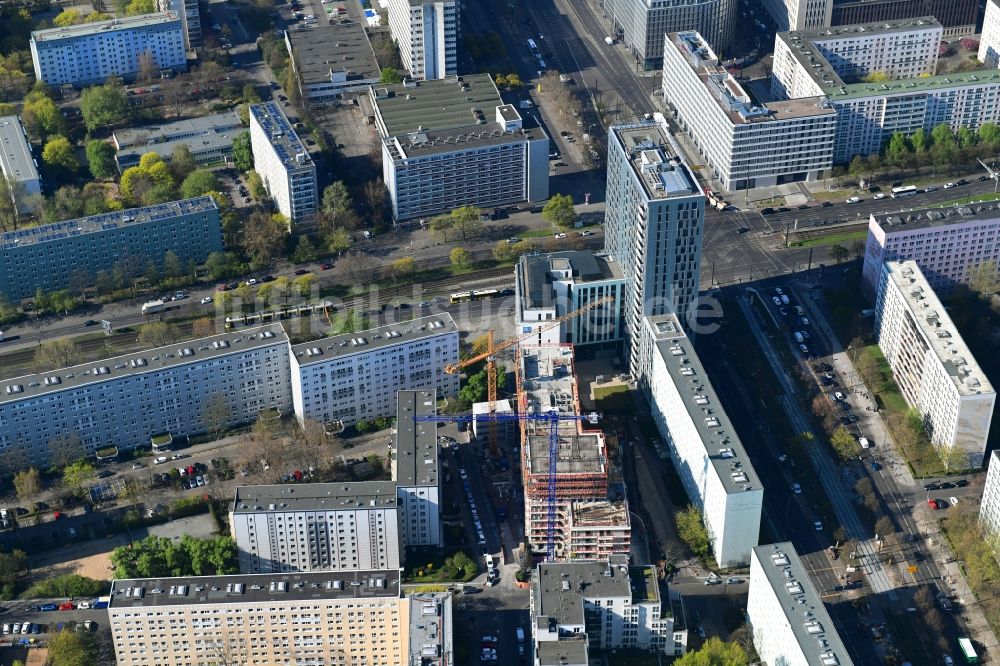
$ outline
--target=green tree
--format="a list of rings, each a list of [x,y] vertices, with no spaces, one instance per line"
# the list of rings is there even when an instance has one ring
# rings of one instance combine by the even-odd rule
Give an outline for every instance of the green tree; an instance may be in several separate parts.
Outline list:
[[[16,473],[13,480],[17,496],[23,501],[29,501],[37,495],[41,491],[42,487],[39,470],[34,467]]]
[[[161,347],[173,343],[177,338],[177,331],[172,324],[162,321],[154,321],[143,325],[138,337],[138,342],[142,345],[148,347]]]
[[[899,132],[895,132],[891,137],[886,148],[886,161],[890,164],[897,167],[902,166],[906,163],[910,153],[910,145],[905,135]]]
[[[862,81],[869,83],[885,83],[890,81],[891,77],[888,73],[881,71],[873,71],[863,77]]]
[[[483,228],[482,216],[483,216],[482,210],[477,207],[468,205],[451,210],[450,216],[452,223],[452,228],[458,232],[462,240],[467,240],[481,232]]]
[[[950,126],[946,123],[941,123],[932,128],[931,137],[932,145],[946,144],[953,145],[955,144],[955,136]]]
[[[249,216],[244,225],[241,246],[246,255],[255,266],[265,266],[271,263],[272,259],[282,251],[288,231],[287,224],[278,223],[267,211],[256,211]]]
[[[95,469],[90,463],[84,460],[78,460],[67,465],[63,468],[62,477],[62,481],[65,488],[70,492],[77,494],[81,492],[85,484],[92,480],[95,476]]]
[[[155,0],[131,0],[126,7],[125,12],[126,16],[135,16],[154,13],[156,10]]]
[[[41,343],[35,353],[35,364],[41,368],[50,369],[68,367],[79,362],[80,357],[76,346],[70,338],[54,338]],[[38,296],[36,292],[35,301],[38,305]]]
[[[349,233],[344,229],[335,229],[326,239],[326,246],[328,251],[335,254],[339,254],[349,249],[352,243],[352,239]]]
[[[970,129],[964,125],[959,128],[957,135],[958,143],[961,148],[966,149],[973,147],[977,141],[977,135]]]
[[[296,247],[290,259],[295,263],[303,263],[313,261],[317,258],[317,251],[307,235],[301,235],[297,243]]]
[[[180,187],[180,193],[183,198],[192,198],[218,191],[221,187],[217,178],[212,171],[205,169],[197,169],[189,174],[183,181]]]
[[[413,257],[403,257],[393,261],[390,265],[391,274],[398,279],[405,279],[410,277],[415,271],[415,261]]]
[[[992,122],[986,122],[978,127],[977,134],[980,141],[988,146],[995,146],[1000,143],[1000,126]]]
[[[920,155],[926,152],[930,148],[931,140],[923,129],[919,129],[909,137],[909,142],[916,154]]]
[[[467,249],[460,247],[454,247],[450,253],[450,260],[453,266],[464,269],[472,265],[472,254]]]
[[[92,635],[81,632],[74,632],[64,629],[54,635],[50,636],[48,644],[48,666],[90,666],[96,662],[97,654],[97,648]]]
[[[379,82],[383,84],[396,84],[401,83],[403,79],[395,68],[391,67],[385,67],[381,69]]]
[[[252,169],[254,164],[249,131],[244,131],[235,137],[233,141],[233,150],[232,154],[235,166],[243,173]]]
[[[448,242],[449,233],[454,229],[454,219],[450,216],[439,216],[431,219],[430,226],[431,234],[441,239],[442,242]]]
[[[91,140],[86,145],[86,155],[89,168],[94,178],[102,180],[113,178],[117,173],[116,157],[116,152],[113,146],[109,142],[98,140]]]
[[[830,254],[838,264],[848,259],[850,254],[849,250],[845,247],[839,244],[833,244],[830,249]]]
[[[85,88],[81,94],[80,109],[87,131],[93,131],[103,126],[111,126],[125,120],[129,114],[129,109],[124,90],[121,86],[113,84],[104,85]]]
[[[311,295],[312,290],[316,282],[316,277],[313,273],[308,273],[297,277],[293,281],[294,287],[298,294],[301,298],[308,299]]]
[[[841,425],[830,435],[830,444],[841,461],[845,461],[853,459],[860,453],[860,447],[854,436],[845,427]]]
[[[181,183],[187,178],[189,174],[193,174],[197,168],[197,163],[187,144],[182,143],[174,148],[170,157],[170,161],[168,166],[175,182]]]
[[[62,11],[51,20],[54,27],[65,27],[83,23],[84,17],[78,9],[72,8],[67,8]]]
[[[322,211],[326,214],[334,217],[353,207],[353,203],[349,190],[343,181],[335,181],[324,188],[322,199]]]
[[[555,194],[548,201],[543,208],[542,215],[545,220],[558,227],[563,229],[570,228],[576,220],[576,215],[572,196],[563,194]]]
[[[685,542],[697,557],[704,558],[710,554],[710,542],[708,533],[703,523],[701,513],[694,505],[689,505],[684,509],[675,513],[675,520],[679,537]]]
[[[679,659],[674,661],[674,666],[747,666],[749,659],[747,654],[741,646],[734,642],[723,642],[718,637],[712,636],[706,641],[699,650],[688,652]]]
[[[996,261],[989,260],[975,264],[969,265],[966,270],[966,277],[968,282],[969,288],[983,298],[989,298],[1000,290],[1000,272],[998,272],[998,266]]]
[[[253,198],[259,201],[268,198],[268,193],[259,174],[255,171],[252,170],[246,174],[247,187]]]
[[[54,136],[47,141],[42,152],[42,158],[45,163],[51,167],[64,170],[70,172],[74,172],[79,168],[79,164],[75,157],[72,146],[68,139],[63,136]]]
[[[39,92],[32,91],[25,99],[21,114],[25,127],[31,137],[36,140],[43,141],[50,136],[60,134],[65,134],[67,130],[67,124],[59,109],[52,99]]]
[[[167,250],[164,255],[163,264],[163,275],[167,278],[177,278],[182,277],[185,273],[185,269],[183,263],[175,252],[171,250]]]

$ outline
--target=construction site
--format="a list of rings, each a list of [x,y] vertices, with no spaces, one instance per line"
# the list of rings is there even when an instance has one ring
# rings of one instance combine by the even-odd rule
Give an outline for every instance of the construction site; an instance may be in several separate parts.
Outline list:
[[[519,419],[521,440],[521,464],[525,503],[525,535],[530,549],[547,557],[550,561],[578,558],[599,558],[614,554],[629,554],[631,540],[628,505],[620,485],[611,483],[612,475],[604,434],[596,427],[597,415],[581,414],[572,344],[522,345],[518,347],[515,365],[517,388],[517,412],[525,418]]]

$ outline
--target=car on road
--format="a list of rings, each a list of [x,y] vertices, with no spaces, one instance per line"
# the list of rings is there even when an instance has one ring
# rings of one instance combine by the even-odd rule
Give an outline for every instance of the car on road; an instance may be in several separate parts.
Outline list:
[[[945,481],[944,482],[940,482],[938,485],[939,489],[950,489],[955,487],[955,484],[951,482]]]
[[[507,239],[506,238],[506,243],[509,244],[514,244],[520,241],[521,240],[517,237],[511,237]]]
[[[781,463],[785,463],[788,459],[788,458],[787,454],[782,454],[778,456],[777,460]]]
[[[145,465],[141,462],[137,462],[133,463],[132,468],[134,470],[142,469]]]
[[[168,458],[165,456],[158,456],[158,457],[154,459],[154,464],[163,464],[167,462]]]
[[[709,577],[704,580],[704,585],[714,585],[721,584],[722,579],[714,575]]]
[[[948,498],[949,501],[952,506],[957,506],[959,503],[959,499],[956,497],[952,496]]]
[[[328,263],[321,263],[319,266],[321,270],[328,270],[332,268],[332,264]]]
[[[213,303],[214,298],[210,297],[203,297],[205,298],[200,299],[200,304],[204,305]]]
[[[968,486],[969,482],[968,480],[964,479],[960,479],[954,482],[955,487],[964,487]]]
[[[297,276],[299,276],[307,274],[310,272],[308,269],[298,269],[293,273]]]
[[[42,612],[52,611],[56,611],[59,607],[53,603],[41,605],[37,609]]]
[[[956,184],[953,182],[949,182],[944,185],[944,189],[950,189],[956,187]]]
[[[821,207],[827,208],[825,207],[831,207],[835,204],[829,201],[825,201],[821,203]]]
[[[83,325],[86,327],[89,327],[94,326],[99,324],[99,322],[95,320],[90,319],[85,321]]]
[[[776,211],[771,207],[765,207],[760,211],[762,215],[767,215],[772,214]]]
[[[886,195],[884,193],[880,192],[876,193],[873,197],[874,200],[880,200],[884,199]]]
[[[781,306],[781,299],[777,296],[772,296],[772,301],[775,305],[776,306]]]
[[[964,179],[959,179],[961,180],[957,181],[956,185],[960,186],[967,185],[968,183],[968,181]]]
[[[731,577],[726,580],[727,584],[740,584],[744,582],[742,578]]]
[[[925,491],[929,491],[938,490],[940,487],[938,483],[936,483],[932,482],[932,483],[925,484],[923,487]]]
[[[797,207],[798,210],[809,210],[811,207],[808,205],[804,204]]]
[[[71,602],[68,601],[63,603],[58,606],[58,610],[63,611],[72,611],[77,607]]]
[[[248,286],[253,286],[257,284],[258,282],[259,281],[255,278],[251,278],[247,280],[246,280],[245,284]]]
[[[579,236],[586,237],[591,236],[593,232],[584,230],[586,231],[581,231],[579,232]]]
[[[802,491],[799,483],[795,483],[791,484],[791,490],[792,490],[794,494],[801,494]]]
[[[924,190],[927,194],[928,193],[936,192],[939,188],[935,186],[930,186],[932,187],[928,187]]]
[[[492,635],[484,635],[480,638],[482,642],[494,643],[498,643],[498,638],[496,636]]]
[[[845,396],[842,392],[838,391],[834,392],[833,397],[835,401],[841,401],[845,400]]]
[[[803,344],[798,344],[799,348],[802,354],[809,354],[809,349],[807,345]]]
[[[567,237],[567,234],[563,232],[559,232],[559,233],[554,234],[554,238],[557,239],[562,239]]]
[[[876,472],[880,470],[881,469],[881,465],[877,462],[873,461],[870,462],[870,467],[871,471]]]
[[[862,201],[860,197],[854,196],[850,197],[846,200],[847,205],[848,204],[854,204],[858,203]]]
[[[176,301],[183,300],[188,298],[188,294],[187,293],[182,291],[177,291],[172,298],[172,300]]]
[[[108,478],[114,476],[115,472],[111,470],[106,469],[100,471],[97,475],[98,478]]]

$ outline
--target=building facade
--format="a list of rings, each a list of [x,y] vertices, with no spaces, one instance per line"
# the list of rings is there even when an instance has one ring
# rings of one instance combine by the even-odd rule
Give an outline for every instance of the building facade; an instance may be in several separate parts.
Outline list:
[[[586,664],[589,649],[608,651],[622,649],[646,650],[669,656],[680,656],[686,651],[687,639],[680,596],[669,591],[666,582],[659,580],[654,565],[630,566],[626,554],[599,559],[539,564],[531,581],[529,601],[532,635],[536,666],[555,664]]]
[[[923,16],[933,16],[944,26],[944,37],[952,38],[975,33],[978,18],[979,0],[923,0],[917,3],[910,0],[832,0],[831,25],[838,26],[874,22],[888,22],[916,18]]]
[[[745,566],[750,558],[750,551],[758,543],[763,497],[762,484],[693,347],[692,341],[685,336],[676,316],[671,314],[645,318],[640,353],[639,386],[648,399],[653,419],[670,452],[671,459],[692,504],[699,509],[710,538],[714,556],[719,567]]]
[[[753,630],[753,641],[762,663],[790,666],[853,666],[853,662],[840,637],[833,622],[791,542],[756,546],[751,553],[749,587],[746,613]]]
[[[111,445],[126,450],[149,445],[151,436],[167,432],[177,437],[254,422],[263,409],[276,409],[283,414],[292,411],[287,337],[280,326],[266,326],[187,342],[39,374],[0,380],[0,456],[18,465],[43,467],[49,464],[54,449],[68,448],[80,456],[94,454],[97,450]],[[216,400],[224,402],[225,409],[215,409]]]
[[[383,178],[389,194],[394,219],[398,221],[446,213],[465,204],[488,208],[527,201],[538,202],[548,199],[549,140],[543,129],[522,118],[514,107],[503,102],[489,73],[386,86],[371,87],[371,100],[382,142]]]
[[[656,123],[611,126],[609,135],[605,240],[606,249],[619,265],[626,280],[625,331],[625,349],[631,376],[638,377],[636,349],[642,334],[642,320],[644,316],[676,311],[685,322],[695,305],[699,287],[701,248],[704,220],[705,195],[665,127]]]
[[[739,83],[721,64],[711,47],[697,32],[668,33],[664,50],[662,88],[663,100],[675,111],[678,122],[709,164],[714,175],[728,191],[774,185],[795,181],[812,181],[827,177],[832,169],[832,151],[836,127],[837,115],[824,98],[820,97],[756,104]]]
[[[989,261],[1000,263],[1000,212],[988,204],[980,206],[929,209],[870,216],[862,274],[865,293],[874,303],[884,261],[915,261],[934,292],[940,296],[948,295],[961,285],[968,285],[970,269]]]
[[[544,255],[525,255],[520,258],[515,269],[515,322],[518,335],[523,335],[559,317],[609,296],[614,298],[614,302],[596,307],[559,325],[540,331],[533,341],[537,345],[569,343],[578,348],[590,345],[617,345],[624,337],[625,278],[619,265],[608,255],[577,251],[563,251]]]
[[[99,271],[111,272],[117,262],[135,266],[140,273],[151,260],[162,269],[166,252],[173,252],[184,265],[203,263],[210,253],[223,251],[219,208],[211,197],[205,196],[141,208],[115,211],[85,218],[26,228],[0,234],[0,292],[14,302],[33,296],[38,288],[48,292],[66,289],[78,275],[89,286]]]
[[[978,60],[988,68],[1000,68],[1000,2],[996,0],[987,0],[985,11],[978,55]]]
[[[113,140],[117,151],[116,160],[120,171],[139,164],[142,155],[153,152],[168,162],[179,145],[186,145],[197,164],[208,164],[225,161],[231,154],[233,140],[246,129],[235,110],[222,113],[152,126],[119,130],[114,133]]]
[[[739,3],[735,0],[603,0],[603,10],[612,22],[613,37],[622,41],[638,63],[645,69],[653,69],[660,66],[663,58],[665,33],[697,31],[719,48],[725,49],[734,41],[737,29]]]
[[[164,664],[189,664],[193,666],[212,666],[221,663],[260,664],[365,664],[371,666],[397,666],[410,663],[411,600],[400,594],[399,570],[362,571],[120,580],[113,581],[108,612],[117,663],[121,666],[158,666]],[[418,604],[422,622],[440,628],[438,650],[450,652],[451,628],[441,625],[451,614],[449,595]]]
[[[323,423],[338,421],[350,426],[361,420],[395,416],[397,407],[396,392],[403,390],[437,390],[441,397],[456,397],[459,387],[459,375],[444,373],[444,367],[459,360],[459,330],[450,314],[444,313],[399,324],[392,324],[355,333],[339,335],[293,346],[290,357],[292,398],[296,416],[301,422],[306,418]]]
[[[284,114],[277,102],[271,101],[249,106],[251,146],[254,158],[254,167],[281,213],[293,224],[308,222],[313,219],[318,207],[318,194],[315,163]]]
[[[352,94],[367,93],[370,87],[378,84],[381,76],[378,62],[363,23],[359,21],[345,21],[293,30],[284,30],[284,41],[297,77],[300,92],[303,99],[314,105],[334,104]]]
[[[890,261],[883,264],[875,308],[875,330],[880,348],[907,403],[919,411],[931,441],[942,453],[948,468],[963,469],[982,466],[996,397],[995,391],[951,320],[946,310],[914,261]]]
[[[457,74],[457,51],[459,16],[459,4],[453,0],[389,0],[388,7],[389,28],[398,45],[403,64],[414,79],[436,79]]]
[[[433,390],[399,390],[397,394],[397,407],[394,431],[391,466],[397,494],[403,542],[407,547],[439,547],[444,545],[441,512],[439,446],[437,440],[437,422],[432,420],[436,415],[437,393]]]
[[[980,505],[979,520],[983,528],[992,535],[1000,535],[1000,452],[995,450],[990,453],[987,473]],[[996,553],[999,560],[1000,553]]]
[[[148,53],[159,69],[186,70],[186,57],[182,19],[176,11],[155,13],[37,31],[31,33],[30,45],[36,79],[52,86],[68,84],[81,85],[104,82],[110,76],[130,77],[140,71],[141,57]]]
[[[36,205],[33,200],[41,193],[41,181],[28,137],[18,116],[0,117],[0,173],[9,185],[11,197],[19,214],[30,213]]]
[[[346,483],[311,483],[291,485],[258,485],[238,487],[230,515],[231,534],[238,548],[240,571],[248,574],[302,571],[353,571],[400,569],[402,548],[395,482],[390,480]]]
[[[833,4],[832,0],[764,0],[762,4],[774,22],[778,32],[822,28],[831,25]]]
[[[190,51],[202,46],[202,30],[200,20],[200,10],[198,0],[157,0],[157,7],[160,12],[175,11],[182,19],[185,48]]]

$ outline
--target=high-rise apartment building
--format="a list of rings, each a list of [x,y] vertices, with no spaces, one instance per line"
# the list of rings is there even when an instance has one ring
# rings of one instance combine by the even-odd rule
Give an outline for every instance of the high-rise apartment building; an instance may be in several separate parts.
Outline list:
[[[396,484],[392,480],[342,483],[315,483],[238,486],[230,515],[230,528],[239,552],[240,571],[244,573],[273,573],[297,571],[344,571],[400,568],[402,548],[397,503]]]
[[[915,261],[884,262],[878,289],[875,311],[875,330],[880,348],[907,403],[919,411],[932,444],[942,450],[949,468],[964,469],[983,465],[996,397],[996,393]]]
[[[793,30],[802,30],[823,28],[831,25],[833,4],[832,0],[764,0],[762,4],[776,25],[778,32]]]
[[[200,20],[200,10],[198,0],[157,0],[157,7],[159,11],[175,11],[182,19],[185,48],[190,51],[202,46],[202,32]]]
[[[441,493],[437,435],[436,408],[437,396],[435,390],[401,390],[396,393],[397,406],[392,447],[392,477],[396,486],[403,544],[408,547],[444,546],[441,512]]]
[[[444,372],[444,366],[459,360],[459,333],[457,325],[447,312],[353,333],[334,336],[293,346],[291,350],[291,388],[295,413],[300,422],[306,418],[323,423],[338,421],[350,426],[361,420],[396,415],[396,392],[403,390],[437,390],[442,397],[456,397],[459,387],[459,375]]]
[[[697,31],[667,34],[664,51],[662,87],[663,100],[675,110],[678,121],[710,166],[714,175],[726,190],[733,191],[794,181],[812,181],[827,177],[832,169],[832,153],[837,119],[835,111],[821,98],[796,99],[758,104],[723,66],[709,45]]]
[[[34,205],[32,201],[34,195],[41,195],[41,180],[38,172],[37,163],[34,157],[25,131],[18,116],[0,117],[0,173],[10,185],[10,193],[19,214],[31,212]]]
[[[80,455],[92,455],[99,449],[112,445],[124,450],[149,445],[151,436],[159,434],[188,435],[253,422],[263,410],[272,408],[287,414],[291,409],[288,340],[280,326],[273,325],[224,334],[38,374],[0,380],[0,458],[22,466],[47,467],[54,448],[69,448]],[[213,409],[217,399],[225,402],[225,410]],[[215,422],[221,412],[226,415],[223,423]]]
[[[790,542],[756,546],[751,552],[749,587],[746,613],[753,630],[753,641],[762,663],[790,666],[853,666],[853,662],[839,635],[835,626],[809,576]]]
[[[388,0],[389,27],[398,45],[403,64],[414,79],[436,79],[457,73],[457,47],[459,27],[459,3],[454,0]]]
[[[1000,452],[993,450],[990,455],[986,479],[980,505],[979,520],[983,528],[993,535],[1000,535]]]
[[[874,22],[890,22],[929,16],[933,16],[944,26],[944,36],[949,39],[975,33],[980,3],[979,0],[922,0],[918,3],[911,0],[828,0],[832,3],[830,25],[840,26]]]
[[[159,69],[186,70],[186,56],[182,20],[178,12],[168,11],[35,31],[31,33],[30,45],[36,79],[52,86],[68,84],[82,85],[102,82],[112,76],[130,77],[140,71],[141,58],[148,54]]]
[[[940,296],[949,295],[957,286],[968,285],[970,270],[988,261],[1000,263],[1000,207],[987,203],[949,208],[935,208],[870,216],[862,274],[865,293],[873,302],[881,276],[883,263],[887,261],[915,261],[934,292]]]
[[[315,163],[294,130],[278,103],[272,101],[249,106],[251,146],[254,158],[254,167],[281,213],[293,224],[311,221],[318,208],[318,195]]]
[[[520,115],[514,106],[503,102],[489,73],[371,87],[371,101],[382,142],[383,178],[389,193],[394,220],[398,221],[446,213],[465,204],[486,208],[527,201],[540,203],[549,197],[549,140],[543,129]]]
[[[78,275],[87,284],[92,284],[97,272],[111,272],[119,262],[140,274],[151,261],[162,269],[166,252],[173,252],[184,265],[203,263],[210,253],[223,251],[219,208],[211,197],[206,196],[139,208],[106,213],[79,219],[0,233],[0,291],[13,301],[33,296],[38,288],[48,292],[66,289]]]
[[[668,656],[680,656],[686,651],[687,635],[680,595],[669,590],[666,582],[659,579],[654,565],[630,566],[627,554],[589,560],[538,564],[530,586],[531,629],[536,666],[587,666],[589,650],[645,650]]]
[[[618,263],[626,280],[625,329],[625,349],[632,377],[638,376],[635,350],[642,333],[642,317],[676,311],[683,322],[692,315],[699,288],[701,248],[704,219],[705,195],[666,128],[658,123],[646,123],[611,126],[609,134],[605,238],[606,250]]]
[[[569,343],[578,347],[592,345],[613,345],[621,341],[624,335],[625,278],[618,263],[609,255],[578,251],[562,251],[544,255],[525,255],[520,258],[515,269],[515,324],[519,335],[523,335],[559,317],[609,296],[614,298],[614,302],[596,307],[559,325],[540,332],[532,342],[539,345]]]
[[[987,0],[985,11],[978,55],[978,60],[988,68],[1000,68],[1000,0]]]
[[[676,316],[669,314],[644,318],[644,329],[639,352],[640,359],[639,386],[647,398],[653,419],[668,448],[672,461],[690,500],[701,512],[715,559],[720,567],[745,566],[750,557],[750,550],[758,543],[763,497],[763,486],[694,349],[692,341],[686,337]]]
[[[674,32],[697,31],[711,43],[722,49],[728,48],[735,39],[737,28],[739,3],[735,0],[604,0],[603,9],[612,22],[613,36],[623,42],[635,59],[645,70],[660,67],[663,56],[665,34]]]

